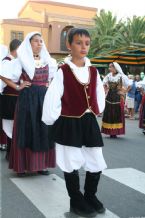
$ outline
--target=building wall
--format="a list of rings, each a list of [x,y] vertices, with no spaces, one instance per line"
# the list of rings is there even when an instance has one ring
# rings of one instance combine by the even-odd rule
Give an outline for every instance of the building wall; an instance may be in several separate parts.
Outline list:
[[[89,28],[89,26],[83,25],[79,25],[76,23],[71,23],[69,26],[67,22],[66,23],[58,22],[52,22],[49,24],[48,31],[48,50],[52,53],[60,53],[65,54],[66,52],[61,51],[60,47],[61,47],[60,43],[61,39],[61,33],[65,27],[71,27],[69,28],[76,27],[80,27]]]
[[[38,13],[38,10],[35,11],[34,7],[32,7],[32,4],[28,2],[25,7],[24,10],[23,9],[21,13],[19,13],[19,18],[29,18],[35,20],[35,21],[43,23],[44,21],[44,15],[43,13],[39,13],[41,12],[40,9]]]
[[[69,26],[74,27],[81,27],[88,28],[93,27],[94,23],[92,19],[96,14],[96,10],[87,8],[86,7],[70,6],[64,4],[54,3],[41,3],[30,1],[29,0],[21,10],[19,14],[19,18],[14,20],[14,19],[3,20],[0,24],[0,43],[8,46],[11,39],[11,31],[24,31],[24,38],[29,32],[36,31],[41,33],[47,47],[50,53],[56,55],[61,56],[66,55],[67,52],[60,51],[60,41],[61,33],[65,27]]]
[[[19,25],[9,24],[3,23],[5,24],[1,24],[1,30],[2,36],[0,40],[1,43],[7,45],[8,47],[10,40],[11,42],[11,31],[23,31],[24,33],[24,38],[27,34],[28,33],[33,31],[37,31],[41,32],[41,28],[32,26],[28,26],[23,24],[24,25]]]
[[[3,27],[2,23],[0,26],[0,44],[6,44],[4,43],[5,41],[5,37]]]
[[[49,27],[49,30],[48,45],[48,50],[52,53],[60,53],[60,37],[62,29],[66,26],[67,26],[67,24],[58,22],[54,22],[52,23],[48,26],[51,27],[51,31]]]
[[[25,7],[20,11],[19,16],[21,18],[26,18],[30,17],[30,16],[32,12],[33,11],[37,12],[41,12],[43,16],[43,12],[45,12],[49,14],[53,13],[54,14],[65,16],[77,17],[77,16],[81,18],[92,19],[95,15],[97,10],[95,9],[90,9],[86,7],[84,10],[80,5],[80,8],[74,6],[74,7],[63,4],[62,5],[58,3],[57,4],[53,3],[45,3],[31,2],[32,1],[28,2],[27,3],[26,7]],[[39,17],[37,17],[36,20],[39,21]]]

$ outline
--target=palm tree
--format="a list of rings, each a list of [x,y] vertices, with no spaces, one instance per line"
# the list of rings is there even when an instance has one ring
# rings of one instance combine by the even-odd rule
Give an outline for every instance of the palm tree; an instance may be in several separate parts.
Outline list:
[[[91,52],[94,53],[100,53],[111,50],[116,48],[116,43],[120,41],[120,37],[121,37],[119,30],[121,28],[120,21],[117,24],[117,17],[112,15],[112,14],[110,11],[106,12],[103,10],[100,12],[100,16],[96,15],[95,19],[94,17],[95,24],[95,28],[90,31],[91,33],[92,41]]]
[[[96,54],[106,54],[110,51],[115,49],[119,49],[135,45],[136,44],[145,44],[145,17],[138,17],[134,16],[131,20],[129,17],[125,23],[121,20],[117,22],[117,17],[112,15],[113,14],[109,11],[110,12],[105,12],[103,9],[100,13],[100,16],[96,15],[94,19],[95,23],[95,28],[90,31],[92,39],[92,43],[90,51],[90,55],[92,56]]]
[[[122,33],[124,40],[124,46],[125,44],[127,45],[139,43],[141,44],[145,44],[145,17],[138,17],[134,16],[132,19],[128,18],[123,28],[122,29]]]

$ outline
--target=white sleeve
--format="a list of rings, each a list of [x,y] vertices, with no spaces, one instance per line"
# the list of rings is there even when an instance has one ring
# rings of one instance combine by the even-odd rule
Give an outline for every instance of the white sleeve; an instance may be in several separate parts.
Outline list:
[[[108,78],[109,74],[105,76],[103,80],[103,85],[106,85],[108,82]]]
[[[97,100],[100,114],[101,113],[102,113],[105,107],[105,91],[103,85],[103,81],[102,83],[98,70],[97,73],[97,90],[96,88]]]
[[[51,81],[52,80],[54,76],[57,71],[58,67],[56,60],[53,58],[51,58],[51,62],[49,64],[49,81]]]
[[[123,86],[127,88],[127,87],[131,85],[132,83],[126,75],[124,75],[126,74],[122,75],[122,80]]]
[[[6,60],[5,60],[1,63],[2,67],[0,74],[2,76],[15,82],[19,82],[18,81],[21,75],[22,71],[22,67],[20,61],[18,59],[14,59],[10,61]]]
[[[144,79],[141,81],[137,82],[137,86],[136,84],[137,88],[143,88],[145,91],[145,79]],[[144,76],[144,78],[145,78],[145,77]]]
[[[0,79],[0,93],[2,93],[4,89],[7,85]]]
[[[42,121],[47,125],[53,125],[56,120],[57,120],[61,113],[61,98],[63,94],[64,90],[63,79],[63,73],[61,69],[59,69],[55,75],[54,78],[51,83],[47,91],[44,99],[42,115]]]

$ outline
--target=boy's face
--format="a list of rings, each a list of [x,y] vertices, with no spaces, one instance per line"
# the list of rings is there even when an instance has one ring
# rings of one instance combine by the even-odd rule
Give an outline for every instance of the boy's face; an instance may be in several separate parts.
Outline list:
[[[69,43],[68,45],[68,49],[72,50],[71,51],[71,53],[72,57],[81,58],[83,58],[87,56],[90,46],[90,38],[84,35],[80,36],[82,35],[74,35],[73,37],[73,41],[71,45]]]

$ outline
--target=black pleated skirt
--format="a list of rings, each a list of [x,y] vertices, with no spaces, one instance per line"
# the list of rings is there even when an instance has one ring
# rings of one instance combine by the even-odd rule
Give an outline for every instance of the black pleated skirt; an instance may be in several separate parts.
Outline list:
[[[23,89],[20,93],[17,102],[14,125],[16,129],[16,134],[17,134],[15,143],[17,147],[22,148],[29,148],[33,151],[39,152],[43,151],[47,151],[50,149],[54,148],[54,143],[52,137],[52,126],[48,126],[44,124],[41,120],[42,114],[42,110],[44,98],[47,88],[43,86],[32,85],[31,87]]]
[[[14,118],[15,109],[17,100],[17,96],[7,95],[3,95],[1,96],[2,106],[2,113],[1,111],[2,115],[2,119],[13,120]]]
[[[71,118],[60,116],[58,120],[55,123],[53,127],[53,133],[54,141],[57,143],[64,145],[78,147],[86,146],[87,147],[101,147],[103,146],[103,142],[99,126],[96,119],[95,115],[91,113],[87,113],[80,118]]]

